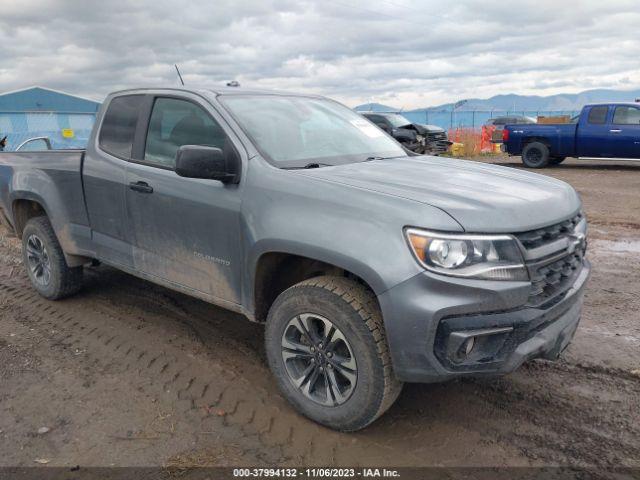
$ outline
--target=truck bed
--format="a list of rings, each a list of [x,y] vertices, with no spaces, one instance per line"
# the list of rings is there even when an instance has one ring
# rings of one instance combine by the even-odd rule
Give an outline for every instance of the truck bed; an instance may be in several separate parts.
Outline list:
[[[575,155],[575,142],[577,123],[566,123],[564,124],[534,124],[528,125],[516,124],[504,126],[509,129],[508,153],[516,155],[521,153],[524,145],[532,138],[545,138],[550,144],[550,149],[554,155],[567,157]]]
[[[85,150],[56,150],[47,151],[0,152],[0,206],[11,227],[17,225],[14,216],[16,198],[34,200],[48,207],[47,213],[65,251],[74,251],[76,246],[74,238],[80,233],[84,234],[85,229],[90,230],[84,199],[81,173]]]

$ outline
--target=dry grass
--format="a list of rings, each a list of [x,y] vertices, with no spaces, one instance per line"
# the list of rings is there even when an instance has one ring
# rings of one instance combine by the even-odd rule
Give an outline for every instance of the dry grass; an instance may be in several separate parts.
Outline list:
[[[491,132],[483,129],[465,128],[458,128],[449,131],[449,139],[454,142],[461,145],[450,152],[454,156],[465,158],[473,158],[481,156],[492,156],[497,154],[494,150],[494,145],[491,141]]]
[[[460,131],[460,141],[463,145],[462,153],[465,158],[477,156],[481,153],[480,142],[481,144],[481,137],[476,131],[468,129]]]
[[[245,456],[245,449],[241,448],[239,444],[228,444],[214,447],[209,447],[205,449],[186,452],[172,456],[165,464],[166,469],[175,474],[188,469],[195,468],[218,466],[235,466],[243,464]]]

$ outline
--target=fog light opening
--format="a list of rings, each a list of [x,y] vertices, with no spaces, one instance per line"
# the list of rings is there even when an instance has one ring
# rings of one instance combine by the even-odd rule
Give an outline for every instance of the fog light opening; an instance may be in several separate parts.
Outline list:
[[[472,336],[467,339],[460,348],[459,355],[460,360],[463,360],[467,358],[471,353],[472,352],[475,345],[475,337]]]
[[[495,327],[479,329],[455,331],[450,333],[447,343],[446,355],[450,362],[457,364],[468,364],[488,361],[494,358],[502,347],[509,333],[513,332],[513,327]]]
[[[475,337],[470,337],[465,343],[465,354],[468,356],[472,351],[475,344]]]

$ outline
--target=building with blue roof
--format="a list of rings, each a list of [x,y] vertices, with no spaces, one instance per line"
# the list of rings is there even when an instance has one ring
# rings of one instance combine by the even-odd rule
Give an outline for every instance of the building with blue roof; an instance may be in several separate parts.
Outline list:
[[[53,149],[80,148],[85,148],[98,110],[100,106],[100,102],[90,99],[44,87],[35,86],[0,94],[0,139],[7,135],[7,145],[5,150],[9,151],[14,150],[27,139],[38,137],[48,137]]]

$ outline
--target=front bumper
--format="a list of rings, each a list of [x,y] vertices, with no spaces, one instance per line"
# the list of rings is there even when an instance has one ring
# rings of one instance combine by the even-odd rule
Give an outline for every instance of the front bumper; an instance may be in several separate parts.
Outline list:
[[[447,139],[443,139],[433,140],[426,138],[424,140],[415,142],[410,145],[409,149],[415,152],[420,154],[431,155],[438,155],[447,152],[453,143]]]
[[[530,289],[530,282],[509,282],[457,279],[424,272],[387,291],[379,296],[395,373],[399,380],[410,382],[438,382],[462,376],[497,375],[513,371],[526,361],[535,358],[555,359],[571,340],[579,323],[585,286],[591,270],[589,262],[585,259],[583,267],[570,288],[564,294],[562,300],[547,308],[522,307],[527,301]],[[495,332],[487,336],[479,335],[470,355],[464,359],[453,358],[449,342],[455,332],[476,333],[484,332]]]

